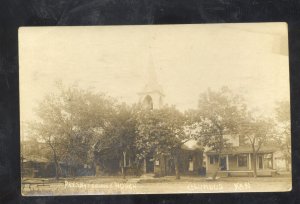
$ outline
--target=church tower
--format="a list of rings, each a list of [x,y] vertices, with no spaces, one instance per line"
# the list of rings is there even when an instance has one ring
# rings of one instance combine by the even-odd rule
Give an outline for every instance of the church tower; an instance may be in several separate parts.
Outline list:
[[[146,72],[147,73],[147,77],[145,78],[148,78],[146,84],[142,90],[142,91],[138,93],[139,97],[139,100],[143,107],[143,108],[151,110],[161,108],[163,105],[164,94],[161,85],[158,83],[154,65],[152,55],[149,55],[149,61]]]

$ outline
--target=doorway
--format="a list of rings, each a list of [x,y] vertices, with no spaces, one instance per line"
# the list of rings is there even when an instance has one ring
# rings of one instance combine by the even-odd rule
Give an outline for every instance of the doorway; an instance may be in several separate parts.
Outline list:
[[[153,173],[154,171],[154,162],[152,157],[146,157],[146,173]]]
[[[227,161],[225,156],[220,156],[220,170],[222,171],[226,171],[227,169]]]
[[[167,160],[166,171],[166,175],[171,176],[171,175],[175,175],[175,167],[174,160],[173,159],[169,159]]]

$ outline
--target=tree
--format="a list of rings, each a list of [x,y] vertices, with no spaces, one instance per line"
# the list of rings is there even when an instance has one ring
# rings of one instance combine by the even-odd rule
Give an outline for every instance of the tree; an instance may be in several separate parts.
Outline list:
[[[60,84],[58,87],[58,93],[53,93],[45,96],[44,100],[40,102],[36,110],[38,118],[37,120],[31,122],[31,133],[42,142],[46,143],[51,150],[53,161],[55,165],[57,180],[61,175],[60,162],[64,162],[72,165],[77,164],[83,164],[88,162],[90,149],[100,135],[103,129],[108,123],[115,110],[115,100],[104,95],[84,90],[74,86],[67,88]]]
[[[244,118],[243,122],[240,128],[240,135],[246,138],[246,142],[250,144],[252,151],[253,158],[252,162],[253,170],[253,176],[256,177],[257,175],[257,155],[263,145],[272,143],[272,141],[274,138],[274,122],[269,119],[263,118],[261,115],[259,118],[255,118],[248,114],[248,116]]]
[[[165,106],[165,107],[161,109],[147,110],[141,110],[137,117],[137,131],[136,146],[138,150],[138,157],[140,160],[144,159],[148,155],[154,155],[154,157],[158,158],[163,155],[167,155],[171,156],[174,160],[175,166],[176,179],[180,179],[179,164],[179,152],[182,144],[187,141],[187,136],[184,131],[184,119],[183,114],[178,111],[175,107],[169,107]]]
[[[125,178],[126,174],[126,169],[129,164],[127,162],[131,162],[130,157],[135,151],[134,143],[136,135],[136,121],[134,115],[134,111],[135,111],[134,107],[130,107],[124,103],[117,107],[116,112],[111,119],[109,124],[104,128],[103,133],[99,139],[95,148],[99,156],[100,160],[105,161],[110,161],[113,159],[120,161],[124,178]]]
[[[195,140],[202,141],[203,145],[208,147],[212,150],[216,152],[218,156],[218,166],[212,177],[214,179],[215,179],[219,170],[220,162],[220,154],[227,148],[232,146],[224,136],[227,135],[236,136],[238,132],[241,118],[244,116],[247,108],[241,96],[235,94],[225,86],[218,91],[213,91],[209,89],[205,92],[200,95],[197,112],[197,117],[194,117],[194,122],[198,123],[197,130],[197,134],[194,134]]]
[[[286,169],[290,171],[291,157],[291,129],[290,110],[290,102],[288,101],[281,101],[277,103],[277,107],[275,109],[276,116],[277,130],[277,141],[283,151],[286,162]]]

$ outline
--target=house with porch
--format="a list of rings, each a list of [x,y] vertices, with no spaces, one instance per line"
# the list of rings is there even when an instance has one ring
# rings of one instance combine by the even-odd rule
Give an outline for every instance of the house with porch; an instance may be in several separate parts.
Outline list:
[[[252,176],[255,168],[256,168],[257,176],[272,176],[276,174],[278,170],[278,166],[276,164],[278,152],[281,152],[280,148],[274,145],[265,145],[260,148],[256,155],[256,162],[253,154],[252,147],[248,144],[240,144],[240,138],[236,139],[231,138],[232,144],[232,147],[224,149],[220,154],[214,151],[208,150],[205,152],[205,156],[206,170],[207,176],[212,176],[217,169],[219,170],[218,175],[222,177],[227,176]],[[227,138],[230,138],[228,135]]]

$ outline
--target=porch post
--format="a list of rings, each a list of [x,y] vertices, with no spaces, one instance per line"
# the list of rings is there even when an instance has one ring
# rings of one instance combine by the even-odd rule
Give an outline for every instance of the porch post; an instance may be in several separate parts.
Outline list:
[[[147,167],[145,166],[147,166],[146,162],[146,158],[144,158],[143,166],[143,170],[144,172],[142,173],[147,173]]]
[[[274,162],[273,164],[274,160],[273,151],[271,154],[272,157],[271,162],[271,168],[274,169]]]
[[[209,163],[210,161],[209,162],[210,158],[208,157],[211,157],[206,154],[206,163],[205,167],[206,169],[206,173],[208,170]]]
[[[229,168],[229,157],[227,153],[226,158],[226,169],[228,172]]]
[[[251,166],[252,161],[251,160],[251,153],[249,153],[249,160],[248,158],[249,162],[249,167],[248,165],[249,169],[250,171],[252,167]]]

